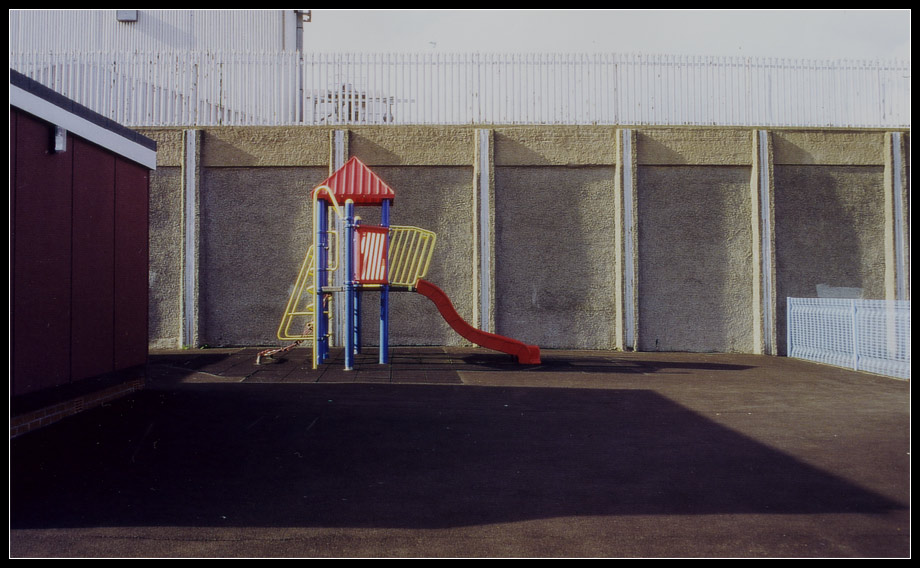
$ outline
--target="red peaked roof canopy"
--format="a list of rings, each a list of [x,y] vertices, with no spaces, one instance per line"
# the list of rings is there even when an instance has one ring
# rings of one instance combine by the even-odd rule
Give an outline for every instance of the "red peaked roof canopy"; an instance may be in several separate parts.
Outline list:
[[[324,185],[329,187],[333,192],[337,201],[342,204],[349,198],[357,205],[380,205],[383,201],[395,199],[395,192],[363,163],[356,157],[352,157],[331,176],[324,181],[319,187]],[[324,193],[319,196],[326,198]]]

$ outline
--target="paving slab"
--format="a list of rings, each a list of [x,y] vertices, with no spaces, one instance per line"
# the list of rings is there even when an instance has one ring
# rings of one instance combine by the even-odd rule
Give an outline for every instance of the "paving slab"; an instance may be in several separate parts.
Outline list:
[[[885,558],[910,557],[910,384],[906,381],[785,358],[747,355],[544,350],[542,365],[519,366],[508,356],[473,348],[393,348],[390,364],[378,365],[373,350],[358,356],[355,371],[344,371],[339,352],[330,363],[312,370],[309,350],[297,348],[275,362],[256,365],[257,348],[152,352],[144,391],[10,440],[10,557],[76,557],[581,558]]]

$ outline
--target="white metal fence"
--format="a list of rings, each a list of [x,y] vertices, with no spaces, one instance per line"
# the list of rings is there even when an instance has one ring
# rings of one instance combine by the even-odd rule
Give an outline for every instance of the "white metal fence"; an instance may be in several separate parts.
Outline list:
[[[788,298],[787,341],[788,356],[900,378],[910,379],[910,350],[911,336],[910,301]]]
[[[345,54],[164,52],[138,53],[11,54],[10,67],[127,126],[418,124],[583,124],[865,127],[910,127],[910,62],[801,61],[773,59],[589,54]]]
[[[298,52],[234,54],[230,57],[202,52],[126,53],[95,53],[63,54],[27,54],[11,56],[10,67],[63,95],[125,126],[287,125],[300,123],[299,103],[301,62]]]

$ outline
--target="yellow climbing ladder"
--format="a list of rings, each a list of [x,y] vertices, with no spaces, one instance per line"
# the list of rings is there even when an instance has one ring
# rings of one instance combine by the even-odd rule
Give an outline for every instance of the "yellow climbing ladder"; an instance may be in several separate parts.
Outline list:
[[[303,342],[314,338],[315,313],[316,295],[315,296],[313,247],[310,246],[303,262],[280,323],[277,333],[278,339],[294,342],[285,347],[265,349],[257,355],[256,363],[260,364],[265,360],[271,360],[274,356],[283,354],[293,349]]]
[[[277,332],[277,338],[286,341],[301,341],[314,338],[314,320],[316,297],[314,279],[314,248],[310,246],[303,262],[293,289],[290,296]]]

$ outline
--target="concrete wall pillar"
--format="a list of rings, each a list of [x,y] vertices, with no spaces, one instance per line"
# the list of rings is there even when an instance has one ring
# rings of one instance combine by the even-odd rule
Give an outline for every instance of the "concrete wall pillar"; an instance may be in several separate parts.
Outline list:
[[[495,240],[495,184],[494,161],[494,135],[491,130],[480,129],[476,131],[474,156],[473,202],[474,206],[473,217],[474,226],[473,233],[474,246],[473,255],[473,297],[474,301],[473,326],[490,333],[495,333],[495,267],[494,263]]]
[[[637,284],[638,250],[636,188],[637,159],[635,131],[629,129],[620,129],[617,134],[615,186],[615,220],[616,258],[612,259],[615,264],[615,309],[617,318],[615,336],[615,348],[622,350],[638,350],[638,289]]]
[[[776,305],[774,213],[773,152],[770,132],[756,129],[753,133],[752,149],[751,194],[752,253],[752,276],[753,352],[759,354],[769,354],[773,355],[777,354],[776,331]]]
[[[345,164],[349,156],[349,138],[347,130],[334,130],[330,132],[330,176]]]
[[[181,345],[196,348],[199,344],[199,315],[198,311],[199,295],[199,248],[200,218],[199,214],[201,165],[201,130],[187,130],[183,132],[181,176],[183,203],[183,249],[181,309]]]
[[[909,192],[907,168],[905,166],[908,162],[906,145],[902,133],[886,133],[885,142],[884,178],[886,187],[885,194],[885,248],[886,252],[885,297],[892,300],[910,300],[910,255]]]
[[[349,132],[345,130],[331,130],[330,135],[330,148],[329,171],[330,176],[345,164],[349,157]],[[346,321],[347,315],[345,301],[334,301],[333,308],[332,326],[329,331],[332,345],[345,345],[345,326],[340,324]],[[344,220],[331,213],[329,223],[339,236],[345,235]],[[336,270],[333,274],[334,285],[341,288],[345,286],[344,277],[344,270]],[[334,241],[338,249],[338,259],[344,259],[344,241],[341,237]]]

